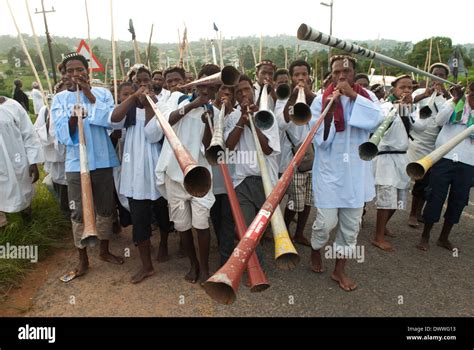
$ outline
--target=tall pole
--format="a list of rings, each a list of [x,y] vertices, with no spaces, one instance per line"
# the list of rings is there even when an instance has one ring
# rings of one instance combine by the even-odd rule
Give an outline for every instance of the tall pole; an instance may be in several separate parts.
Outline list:
[[[28,15],[29,20],[33,35],[36,47],[43,69],[44,74],[46,78],[50,94],[51,93],[53,93],[53,88],[50,81],[49,76],[48,70],[43,56],[41,48],[35,29],[32,19],[29,6],[27,0],[25,0],[25,3]]]
[[[330,34],[332,37],[333,19],[333,0],[330,1],[332,2],[328,3],[323,2],[319,3],[322,5],[330,8]],[[330,63],[331,51],[331,47],[328,47],[328,68],[330,71]]]
[[[51,40],[48,28],[47,22],[46,13],[50,13],[55,12],[54,8],[53,6],[51,10],[45,12],[44,4],[44,0],[41,0],[42,11],[38,11],[36,10],[35,14],[43,14],[44,21],[45,25],[45,31],[50,57],[51,64],[51,68],[53,75],[53,79],[56,86],[57,83],[56,68],[53,56]]]

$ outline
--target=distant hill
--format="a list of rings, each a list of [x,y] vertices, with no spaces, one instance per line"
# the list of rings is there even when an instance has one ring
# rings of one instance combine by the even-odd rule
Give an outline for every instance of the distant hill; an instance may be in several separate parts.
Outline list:
[[[326,46],[299,40],[294,36],[286,35],[279,35],[277,36],[267,36],[263,37],[264,46],[270,48],[276,48],[281,45],[288,48],[295,48],[299,45],[300,50],[307,50],[311,52],[315,50],[327,50]],[[225,49],[235,50],[242,46],[253,45],[257,51],[260,43],[260,38],[256,36],[251,37],[238,37],[224,38],[224,43]],[[380,49],[385,50],[390,50],[405,42],[400,41],[384,39],[378,40],[366,40],[352,41],[372,49],[376,46]],[[14,46],[20,48],[19,42],[16,36],[2,35],[0,38],[0,54],[5,54]],[[111,47],[110,40],[95,37],[92,41],[92,45],[98,47],[103,54],[111,54]],[[53,44],[64,44],[73,50],[79,43],[81,38],[58,37],[53,37]],[[177,51],[177,43],[158,44],[154,43],[152,44],[163,52],[170,51]],[[199,52],[204,53],[204,40],[190,42],[191,49],[199,55]],[[117,50],[122,51],[133,50],[132,41],[117,41]],[[31,36],[24,34],[23,36],[28,48],[34,48],[34,42]],[[147,42],[139,42],[139,48],[144,51],[147,46]],[[38,37],[42,46],[46,43],[46,38],[43,36]],[[474,47],[474,43],[464,45],[468,50]],[[210,50],[210,45],[208,42],[208,50]],[[413,43],[409,43],[411,48]]]

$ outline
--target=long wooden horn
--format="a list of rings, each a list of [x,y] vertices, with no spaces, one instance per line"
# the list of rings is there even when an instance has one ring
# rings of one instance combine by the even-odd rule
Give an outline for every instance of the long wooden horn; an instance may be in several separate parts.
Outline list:
[[[259,110],[255,113],[254,117],[255,121],[254,120],[255,124],[259,129],[264,130],[271,128],[275,120],[274,113],[270,110],[269,106],[268,89],[269,85],[265,84],[262,88],[259,105]]]
[[[190,88],[194,87],[198,85],[209,85],[220,84],[232,86],[237,84],[240,77],[240,73],[235,67],[231,66],[225,66],[222,71],[214,74],[191,82],[180,87],[183,88]]]
[[[275,244],[275,259],[278,268],[289,270],[295,268],[300,260],[300,258],[294,246],[291,241],[280,207],[277,206],[271,219],[271,223]],[[265,195],[269,197],[274,187],[272,183],[269,172],[261,146],[257,133],[256,125],[252,119],[257,117],[249,117],[253,137],[256,148],[257,158],[259,164]]]
[[[192,157],[188,150],[184,146],[176,135],[173,129],[169,123],[161,113],[152,99],[148,96],[146,96],[155,113],[156,118],[174,153],[180,167],[184,175],[184,187],[188,193],[195,197],[204,197],[209,191],[211,187],[211,176],[209,170],[203,166],[199,166],[196,161]]]
[[[255,218],[247,230],[244,236],[225,265],[222,267],[204,283],[204,290],[209,296],[218,302],[224,304],[230,304],[235,301],[243,272],[251,255],[254,251],[269,222],[272,215],[282,199],[293,177],[294,171],[301,162],[307,149],[313,141],[314,136],[332,105],[334,100],[331,99],[324,110],[320,117],[311,129],[275,187],[268,197]]]
[[[247,229],[242,211],[233,185],[232,178],[226,164],[222,161],[218,163],[218,164],[223,176],[225,186],[227,191],[238,238],[241,240]],[[250,258],[248,263],[247,270],[250,288],[250,292],[260,292],[265,290],[270,287],[270,285],[266,277],[255,253],[253,253]],[[212,124],[210,120],[209,113],[207,113],[209,126],[213,135],[213,139],[216,137],[221,137],[223,143],[223,133],[221,133],[216,135],[216,131],[218,122],[217,120],[215,124],[216,126],[213,131]],[[219,118],[224,118],[225,112],[225,106],[222,106]]]
[[[356,54],[369,59],[373,59],[402,69],[408,71],[416,73],[450,85],[456,85],[456,84],[414,67],[402,62],[368,49],[323,33],[305,24],[301,24],[298,29],[297,36],[301,40],[311,41],[346,51],[348,53]]]
[[[422,179],[425,175],[428,170],[438,161],[448,153],[461,142],[472,134],[474,133],[474,125],[472,125],[466,129],[458,134],[445,144],[436,149],[432,152],[418,161],[409,163],[406,168],[406,172],[412,179],[417,180]]]
[[[81,244],[88,246],[94,246],[99,242],[96,224],[92,187],[88,163],[87,146],[86,146],[83,123],[83,107],[80,100],[80,95],[79,86],[76,84],[76,105],[74,109],[74,113],[78,120],[77,124],[78,128],[79,142],[80,164],[81,196],[83,216],[83,234],[81,238]]]

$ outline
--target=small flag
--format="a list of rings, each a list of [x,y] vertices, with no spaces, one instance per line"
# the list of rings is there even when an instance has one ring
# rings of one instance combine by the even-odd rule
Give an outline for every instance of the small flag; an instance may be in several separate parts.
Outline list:
[[[218,27],[216,25],[214,21],[213,25],[214,29],[216,32],[219,31]]]

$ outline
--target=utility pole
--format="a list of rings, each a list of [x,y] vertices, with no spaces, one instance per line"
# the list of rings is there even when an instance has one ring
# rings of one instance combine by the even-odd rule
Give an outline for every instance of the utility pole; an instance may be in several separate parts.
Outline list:
[[[328,3],[323,2],[319,3],[322,5],[330,8],[330,31],[329,35],[333,36],[332,35],[333,21],[333,0],[330,1],[332,2]],[[331,47],[328,46],[328,67],[329,71],[331,69],[330,64],[331,51]]]
[[[47,13],[51,13],[56,12],[53,6],[51,10],[45,11],[44,4],[44,0],[41,0],[42,11],[38,11],[35,7],[35,14],[43,14],[44,21],[45,25],[45,32],[48,46],[51,64],[51,70],[53,74],[53,78],[55,85],[57,84],[57,80],[55,63],[54,61],[52,49],[52,44],[48,29],[46,14]]]

